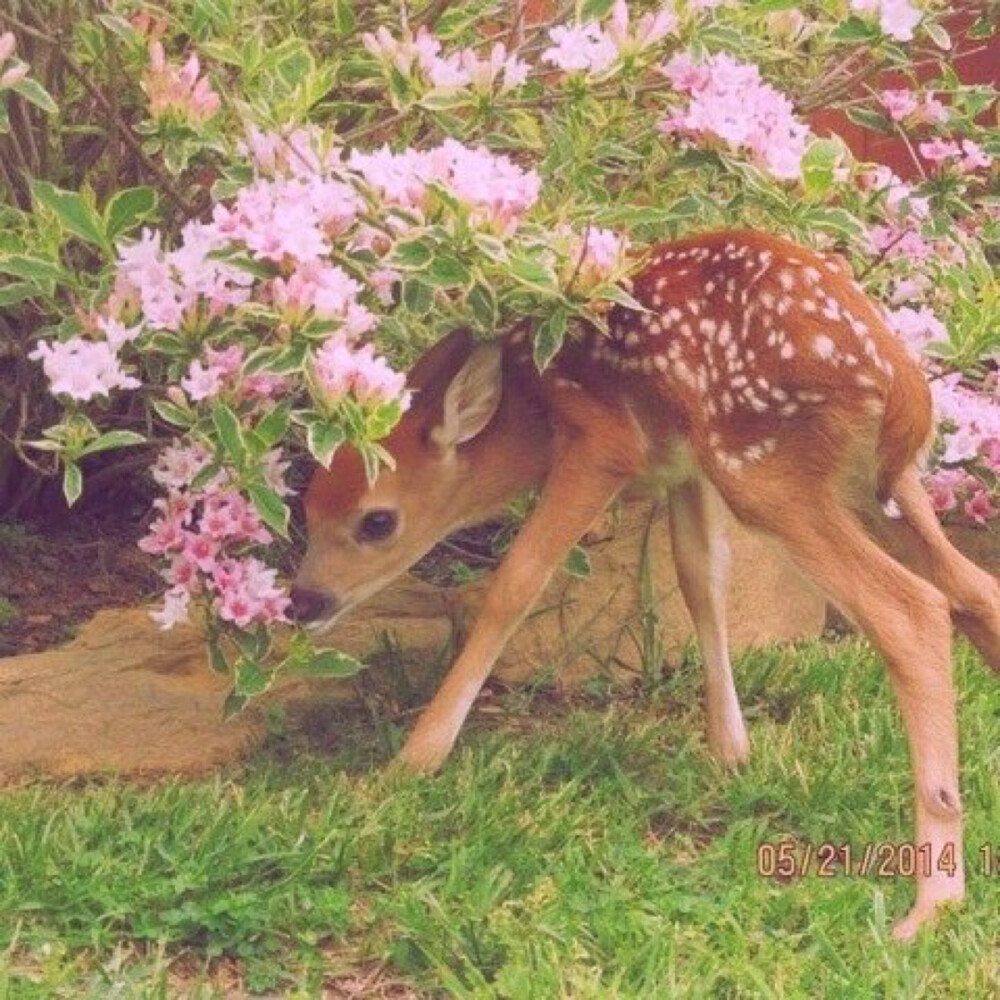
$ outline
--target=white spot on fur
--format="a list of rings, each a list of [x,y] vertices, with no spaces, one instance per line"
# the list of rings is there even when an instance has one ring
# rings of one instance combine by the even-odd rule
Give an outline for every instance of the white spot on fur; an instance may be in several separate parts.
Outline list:
[[[836,346],[833,340],[824,333],[815,337],[813,344],[813,350],[820,358],[829,359],[835,354]]]

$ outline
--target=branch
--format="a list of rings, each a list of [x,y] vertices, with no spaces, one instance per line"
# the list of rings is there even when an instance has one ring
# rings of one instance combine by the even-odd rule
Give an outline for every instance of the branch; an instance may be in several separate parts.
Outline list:
[[[58,51],[65,66],[106,114],[119,135],[131,151],[157,180],[168,197],[183,214],[185,218],[192,218],[196,213],[193,207],[189,204],[163,169],[145,153],[136,135],[89,76],[66,51],[64,42],[21,21],[4,11],[0,10],[0,21],[14,29],[53,47]]]

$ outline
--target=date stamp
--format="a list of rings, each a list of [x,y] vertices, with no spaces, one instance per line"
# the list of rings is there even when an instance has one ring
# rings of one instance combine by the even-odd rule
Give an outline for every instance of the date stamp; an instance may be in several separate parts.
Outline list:
[[[787,840],[759,843],[756,854],[757,873],[762,877],[783,881],[801,878],[810,874],[820,878],[851,877],[867,878],[928,877],[937,872],[954,875],[958,867],[958,857],[952,844],[935,851],[931,843],[887,842],[855,844],[826,842],[819,844]],[[984,845],[980,852],[984,872],[1000,875],[1000,846],[994,851],[991,845]]]

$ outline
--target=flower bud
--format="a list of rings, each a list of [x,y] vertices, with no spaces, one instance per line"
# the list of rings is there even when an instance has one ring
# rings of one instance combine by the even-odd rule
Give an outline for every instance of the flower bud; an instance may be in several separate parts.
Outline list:
[[[168,400],[176,405],[186,407],[188,404],[187,396],[181,388],[177,386],[169,386],[166,390],[166,396]]]
[[[8,31],[0,35],[0,63],[4,62],[12,56],[16,47],[16,39],[12,32]]]
[[[766,18],[767,30],[774,38],[780,41],[794,41],[802,32],[806,24],[806,19],[798,9],[793,8],[785,10],[773,12]]]
[[[0,89],[6,89],[11,88],[22,81],[27,76],[29,71],[29,67],[27,63],[19,63],[6,70],[0,77]]]

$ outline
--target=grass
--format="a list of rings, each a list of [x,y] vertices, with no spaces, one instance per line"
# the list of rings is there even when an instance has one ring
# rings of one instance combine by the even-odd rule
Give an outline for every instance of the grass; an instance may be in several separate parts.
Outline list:
[[[534,716],[521,714],[523,695],[500,702],[508,708],[475,718],[441,776],[421,781],[376,769],[393,739],[346,717],[325,733],[327,753],[281,738],[244,768],[203,781],[169,781],[143,787],[112,781],[13,789],[0,796],[0,999],[243,996],[239,988],[290,998],[333,997],[435,997],[590,1000],[624,998],[993,998],[1000,994],[1000,878],[982,875],[980,844],[1000,845],[1000,688],[968,651],[958,655],[970,900],[908,948],[893,944],[887,930],[913,899],[908,879],[810,876],[783,882],[757,875],[757,845],[789,836],[803,843],[905,841],[911,837],[910,781],[904,741],[882,668],[861,643],[848,640],[761,651],[741,658],[737,672],[753,740],[753,762],[736,776],[725,775],[706,755],[701,727],[698,671],[689,664],[644,696],[570,703],[540,697]]]

